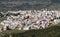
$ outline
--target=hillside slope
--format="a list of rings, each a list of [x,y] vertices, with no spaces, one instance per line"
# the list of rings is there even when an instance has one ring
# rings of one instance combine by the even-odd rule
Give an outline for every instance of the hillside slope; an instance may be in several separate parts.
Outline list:
[[[0,36],[5,37],[10,37],[8,36],[15,37],[60,37],[60,26],[53,26],[51,27],[50,27],[46,29],[33,30],[24,31],[20,30],[22,31],[16,30],[12,30],[8,31],[10,30],[0,33]]]
[[[0,0],[0,10],[21,10],[19,9],[24,10],[37,9],[47,8],[50,9],[57,9],[55,10],[60,9],[60,0]]]

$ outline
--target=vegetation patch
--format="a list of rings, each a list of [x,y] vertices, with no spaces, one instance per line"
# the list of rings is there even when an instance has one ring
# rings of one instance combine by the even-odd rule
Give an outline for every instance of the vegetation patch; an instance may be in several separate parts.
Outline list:
[[[1,34],[0,32],[1,35],[0,36],[7,37],[11,37],[9,36],[14,37],[60,37],[60,26],[52,26],[50,27],[45,29],[33,30],[27,30],[29,31],[21,30],[11,30],[3,31]]]

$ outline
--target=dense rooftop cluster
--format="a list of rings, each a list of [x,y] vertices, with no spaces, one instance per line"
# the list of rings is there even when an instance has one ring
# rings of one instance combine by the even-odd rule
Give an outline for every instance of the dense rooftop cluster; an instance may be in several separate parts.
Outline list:
[[[7,19],[1,22],[0,21],[1,28],[0,26],[0,31],[3,30],[12,30],[13,29],[24,30],[37,29],[44,29],[54,24],[56,24],[60,22],[60,11],[56,11],[55,9],[55,11],[51,10],[52,11],[42,10],[23,10],[25,11],[20,10],[18,11],[9,11],[5,13],[5,15],[7,18]],[[3,12],[2,14],[4,14]]]

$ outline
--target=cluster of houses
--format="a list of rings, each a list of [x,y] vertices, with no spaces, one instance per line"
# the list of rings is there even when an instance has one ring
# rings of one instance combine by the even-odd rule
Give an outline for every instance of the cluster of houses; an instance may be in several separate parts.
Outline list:
[[[20,10],[18,11],[11,11],[5,12],[9,15],[7,15],[7,19],[3,21],[0,22],[0,24],[2,27],[1,26],[0,31],[3,30],[11,30],[15,29],[20,30],[25,30],[38,29],[44,29],[53,25],[54,24],[60,23],[60,11],[55,11],[57,10],[52,11],[54,10],[49,11],[45,10],[22,10],[24,11]]]

